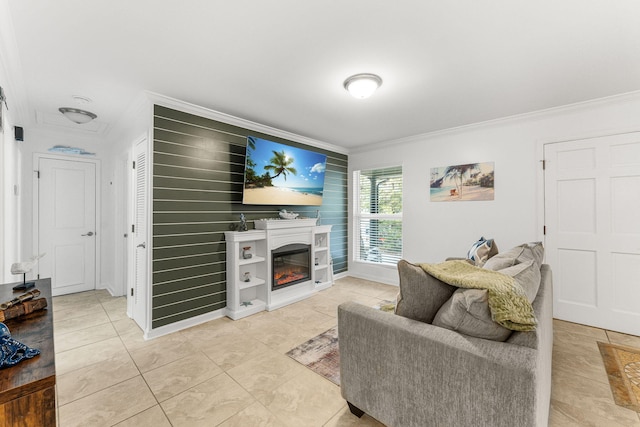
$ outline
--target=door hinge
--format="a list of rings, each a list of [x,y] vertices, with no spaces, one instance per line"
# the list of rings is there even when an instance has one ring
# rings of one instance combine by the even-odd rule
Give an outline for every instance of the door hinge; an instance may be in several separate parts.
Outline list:
[[[135,161],[131,162],[133,163],[133,169],[137,168],[136,167]]]
[[[40,278],[40,276],[38,273],[37,275],[37,280],[41,279]]]
[[[135,226],[133,223],[131,227],[131,232],[134,233],[135,233]]]
[[[545,170],[546,168],[546,160],[544,160],[540,161],[542,162],[542,169]]]
[[[131,288],[130,295],[133,296],[134,296],[134,288]]]
[[[546,225],[544,225],[543,228],[543,235],[546,235]]]
[[[34,173],[35,171],[37,175],[37,179],[40,179],[40,171],[38,170],[34,170]]]

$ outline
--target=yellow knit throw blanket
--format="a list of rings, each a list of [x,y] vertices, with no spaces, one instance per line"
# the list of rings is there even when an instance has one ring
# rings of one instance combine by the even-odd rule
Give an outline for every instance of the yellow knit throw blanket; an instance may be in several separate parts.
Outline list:
[[[518,331],[534,331],[537,324],[533,308],[522,288],[513,277],[494,271],[480,268],[472,265],[464,260],[452,260],[437,264],[419,264],[426,273],[450,285],[463,288],[484,289],[488,290],[488,304],[494,321],[508,329]]]

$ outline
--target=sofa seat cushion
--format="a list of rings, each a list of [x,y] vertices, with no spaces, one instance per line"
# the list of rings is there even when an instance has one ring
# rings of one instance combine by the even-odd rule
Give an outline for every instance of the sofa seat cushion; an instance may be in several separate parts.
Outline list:
[[[400,260],[397,265],[399,276],[399,284],[400,290],[397,301],[395,313],[401,316],[431,324],[440,307],[452,296],[456,288],[447,284],[427,274],[420,266],[410,263],[405,260]]]

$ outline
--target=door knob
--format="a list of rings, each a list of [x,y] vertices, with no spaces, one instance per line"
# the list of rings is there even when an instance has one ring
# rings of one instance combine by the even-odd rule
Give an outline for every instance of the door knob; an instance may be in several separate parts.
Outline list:
[[[91,231],[88,232],[88,233],[80,235],[83,236],[92,236],[95,234]]]
[[[137,247],[146,248],[146,246],[145,242],[142,243],[137,245]]]

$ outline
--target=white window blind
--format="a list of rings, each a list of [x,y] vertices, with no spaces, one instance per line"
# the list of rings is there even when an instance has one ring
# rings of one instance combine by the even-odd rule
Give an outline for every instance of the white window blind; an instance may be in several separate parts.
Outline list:
[[[402,258],[402,166],[389,168],[355,171],[354,178],[356,193],[355,199],[359,205],[354,209],[355,215],[354,221],[356,236],[355,260],[394,265]]]

